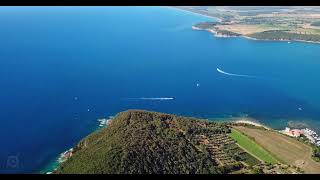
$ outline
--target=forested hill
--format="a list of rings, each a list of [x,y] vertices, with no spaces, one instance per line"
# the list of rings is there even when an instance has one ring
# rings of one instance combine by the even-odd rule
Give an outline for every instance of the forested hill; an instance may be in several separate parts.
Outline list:
[[[137,110],[131,110],[118,113],[108,126],[97,131],[82,140],[74,149],[71,157],[58,168],[54,173],[155,173],[159,174],[168,173],[180,174],[191,173],[229,173],[243,169],[244,165],[239,160],[250,162],[254,164],[259,162],[256,159],[242,151],[228,135],[230,128],[225,124],[211,122],[207,121],[167,114]]]

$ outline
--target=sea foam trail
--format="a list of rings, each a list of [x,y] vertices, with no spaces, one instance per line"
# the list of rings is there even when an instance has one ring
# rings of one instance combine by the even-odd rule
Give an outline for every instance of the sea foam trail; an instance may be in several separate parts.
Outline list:
[[[235,74],[226,72],[218,68],[217,67],[217,71],[220,73],[230,76],[242,77],[251,78],[257,78],[257,76],[246,75],[240,74]]]
[[[131,100],[173,100],[176,98],[172,97],[153,97],[149,98],[143,97],[139,97],[141,98],[126,98],[124,99]]]

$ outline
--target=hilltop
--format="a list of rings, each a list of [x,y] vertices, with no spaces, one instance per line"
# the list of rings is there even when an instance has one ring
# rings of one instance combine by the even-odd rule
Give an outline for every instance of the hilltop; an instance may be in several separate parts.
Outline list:
[[[295,173],[299,172],[296,168],[279,163],[267,152],[257,145],[253,153],[240,146],[236,141],[242,141],[242,135],[235,134],[231,123],[220,123],[168,114],[138,110],[128,110],[117,114],[107,127],[101,129],[89,135],[79,142],[77,146],[73,148],[72,155],[64,162],[60,166],[54,173],[81,173],[116,174],[120,173],[131,174],[147,174],[151,173],[162,174],[215,174],[238,173]],[[260,158],[255,152],[261,153],[266,157],[264,162],[264,157]]]

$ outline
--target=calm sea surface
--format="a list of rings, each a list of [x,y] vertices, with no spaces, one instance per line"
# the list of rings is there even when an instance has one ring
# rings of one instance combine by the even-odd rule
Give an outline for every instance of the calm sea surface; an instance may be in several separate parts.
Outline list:
[[[0,7],[0,136],[1,140],[0,151],[0,173],[28,173],[38,172],[46,166],[60,153],[73,146],[82,138],[94,130],[98,125],[97,119],[106,117],[128,109],[143,109],[203,118],[227,118],[233,116],[248,116],[274,128],[284,128],[288,121],[306,122],[315,129],[320,128],[320,44],[254,41],[242,38],[217,38],[208,32],[191,30],[191,26],[196,23],[210,20],[209,18],[165,7]],[[174,100],[139,99],[143,98],[157,98],[174,97]],[[237,76],[219,73],[217,68],[228,73],[246,76]]]

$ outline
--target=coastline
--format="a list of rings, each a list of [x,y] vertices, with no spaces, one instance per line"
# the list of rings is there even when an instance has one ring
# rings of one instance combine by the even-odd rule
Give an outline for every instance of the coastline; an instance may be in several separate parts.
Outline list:
[[[243,37],[241,36],[234,36],[226,35],[219,33],[216,31],[212,29],[205,29],[199,28],[195,26],[192,26],[192,29],[195,30],[202,31],[206,31],[214,34],[215,37],[224,38],[240,37]]]
[[[247,124],[259,127],[262,127],[268,130],[271,130],[271,128],[267,127],[267,126],[260,123],[256,122],[253,121],[248,119],[249,118],[240,118],[239,120],[235,120],[232,122],[239,124]]]
[[[215,44],[230,44],[235,45],[242,48],[242,44],[244,48],[245,46],[250,45],[250,47],[248,49],[245,48],[239,50],[240,53],[234,53],[239,55],[236,57],[242,57],[237,59],[245,59],[248,56],[247,54],[251,55],[248,58],[251,61],[254,62],[256,59],[264,61],[264,57],[267,57],[265,59],[270,61],[266,61],[266,64],[269,64],[273,60],[272,57],[277,57],[275,58],[276,61],[278,59],[290,59],[292,63],[297,59],[297,61],[301,59],[300,56],[293,56],[293,55],[298,54],[300,55],[300,53],[303,60],[305,61],[299,61],[297,62],[297,65],[300,65],[296,67],[309,67],[309,63],[304,63],[309,61],[308,57],[309,57],[309,54],[312,54],[312,52],[318,52],[313,50],[317,50],[317,48],[310,48],[308,47],[308,44],[294,44],[292,43],[292,45],[288,44],[285,41],[284,43],[272,43],[272,42],[255,42],[250,41],[250,40],[256,40],[259,41],[259,39],[250,38],[250,37],[243,36],[244,38],[250,39],[250,40],[240,40],[240,39],[225,39],[224,41],[222,38],[218,43],[212,42],[220,39],[211,39],[210,38],[214,38],[212,37],[213,34],[205,34],[209,32],[205,32],[202,35],[201,32],[193,32],[194,33],[199,33],[195,35],[196,40],[200,42],[195,43],[195,42],[189,41],[188,33],[192,34],[192,31],[190,30],[190,27],[193,22],[192,21],[198,21],[202,19],[210,21],[211,20],[204,17],[201,14],[198,14],[199,16],[193,15],[191,13],[193,12],[186,13],[178,12],[174,10],[164,9],[169,14],[178,15],[179,17],[177,20],[179,20],[179,23],[175,23],[179,25],[180,22],[184,22],[183,18],[189,18],[190,20],[185,20],[185,22],[188,22],[189,25],[188,27],[189,29],[182,32],[179,31],[177,33],[180,33],[178,35],[181,35],[181,38],[179,37],[177,40],[174,39],[172,37],[175,37],[176,32],[167,33],[166,37],[169,34],[172,39],[176,42],[181,42],[181,44],[189,44],[182,41],[182,39],[187,39],[192,46],[189,47],[193,47],[193,45],[195,45],[195,48],[187,48],[187,49],[195,49],[198,47],[201,48],[199,52],[207,52],[202,54],[208,54],[204,56],[211,57],[211,52],[213,54],[212,57],[215,57],[217,60],[219,56],[218,53],[214,54],[215,52],[213,52],[213,48],[216,48]],[[214,100],[215,102],[211,103],[211,101],[204,99],[205,102],[201,104],[202,102],[200,98],[197,99],[196,97],[191,99],[188,102],[190,102],[191,105],[195,104],[196,100],[200,102],[198,105],[199,110],[196,109],[195,110],[192,107],[185,106],[182,102],[181,107],[180,106],[171,105],[172,109],[169,108],[171,112],[180,113],[183,115],[182,113],[186,113],[186,114],[195,114],[195,115],[206,116],[216,115],[216,114],[223,112],[223,113],[230,113],[231,114],[236,113],[240,109],[242,111],[248,112],[249,114],[256,115],[255,113],[257,113],[258,115],[261,115],[258,113],[263,112],[261,114],[265,115],[266,117],[263,118],[268,118],[268,116],[273,117],[272,115],[275,115],[275,117],[278,117],[278,115],[282,117],[281,115],[282,112],[279,111],[280,113],[277,113],[277,110],[268,112],[268,109],[264,108],[265,106],[262,106],[262,110],[260,110],[260,102],[259,103],[252,102],[252,106],[248,106],[251,107],[254,106],[255,109],[251,109],[251,108],[246,109],[245,107],[244,108],[238,108],[237,104],[229,103],[232,104],[231,109],[227,105],[225,109],[224,106],[222,106],[224,104],[229,104],[222,101],[221,110],[219,105],[220,100]],[[74,107],[75,113],[79,109],[83,107],[90,106],[92,110],[86,117],[86,115],[84,117],[80,111],[80,113],[76,113],[76,118],[80,117],[81,120],[74,120],[75,124],[77,124],[75,126],[70,123],[64,124],[63,126],[66,126],[66,128],[74,130],[70,137],[74,137],[73,134],[75,134],[77,137],[82,133],[82,131],[86,131],[87,132],[88,129],[90,129],[90,131],[92,131],[92,128],[87,127],[87,124],[91,125],[94,124],[95,127],[99,123],[95,122],[95,118],[91,119],[91,122],[87,123],[88,117],[93,117],[109,108],[109,102],[105,102],[103,100],[95,101],[92,100],[92,104],[90,100],[90,104],[88,103],[88,105],[82,103],[82,101],[80,102],[81,99],[81,93],[79,93],[75,95],[79,96],[79,101],[75,102],[79,104],[82,104],[78,106],[78,105]],[[298,98],[297,105],[301,105],[301,107],[304,107],[305,104],[305,111],[303,111],[296,117],[300,117],[300,114],[302,114],[301,116],[303,116],[306,114],[306,116],[310,117],[308,115],[311,114],[310,116],[313,116],[313,109],[310,108],[309,110],[309,105],[304,103],[304,100],[309,100],[308,98],[312,98],[311,100],[314,98],[316,100],[316,97],[313,97],[313,91],[309,91],[311,93],[306,95],[303,95],[306,94],[303,87],[300,89],[301,86],[299,83],[293,82],[292,84],[289,84],[293,86],[290,86],[290,89],[288,90],[288,92],[291,92],[292,94],[290,94],[286,92],[283,93],[284,95],[282,96],[281,94],[279,96],[274,96],[274,97],[279,97],[280,102],[284,102],[284,105],[286,104],[285,97],[287,95],[293,98]],[[56,133],[57,135],[56,137],[62,135],[62,138],[59,140],[59,138],[55,138],[58,139],[57,141],[60,143],[57,146],[51,147],[51,150],[55,150],[53,154],[52,151],[47,151],[47,152],[40,150],[40,147],[49,148],[50,149],[50,147],[47,146],[43,146],[44,144],[40,144],[36,146],[36,144],[34,146],[39,148],[39,152],[37,153],[31,154],[30,158],[32,161],[37,162],[43,162],[46,163],[49,162],[47,158],[39,158],[39,160],[36,159],[38,157],[42,156],[42,151],[45,157],[48,157],[52,159],[64,151],[67,150],[68,147],[65,144],[71,144],[69,142],[72,142],[72,139],[70,141],[66,141],[70,139],[61,133]],[[199,83],[201,83],[201,87],[199,87],[203,89],[194,90],[190,89],[191,94],[193,92],[199,91],[199,93],[203,93],[203,94],[199,94],[205,98],[206,94],[202,92],[210,92],[210,90],[207,90],[212,88],[204,89],[206,86],[207,81],[209,82],[208,85],[211,81],[213,85],[213,87],[216,86],[217,83],[215,83],[215,81],[212,80],[207,80],[208,79],[207,76],[202,76],[202,74],[199,75],[199,78],[194,81],[199,81]],[[286,53],[278,48],[270,47],[271,50],[269,51],[261,51],[266,54],[266,56],[260,55],[261,53],[258,54],[257,57],[263,57],[261,58],[254,58],[257,56],[253,55],[253,51],[251,49],[255,50],[256,46],[262,46],[262,50],[265,48],[269,50],[269,46],[280,46],[281,48],[287,48],[288,50]],[[315,73],[312,71],[308,74],[308,71],[299,71],[299,69],[303,70],[304,68],[297,68],[297,72],[301,72],[301,76],[299,76],[299,78],[296,78],[301,80],[301,83],[303,79],[306,81],[302,83],[303,85],[308,85],[309,81],[308,81],[302,77],[303,74],[311,75],[310,78],[311,79],[310,83],[312,87],[312,80],[316,80],[317,76],[315,76],[315,78],[313,78],[314,76],[312,76]],[[291,78],[291,74],[287,72],[284,72],[282,77],[282,62],[273,67],[276,67],[277,70],[279,70],[279,75],[284,79],[283,81],[285,82],[285,79],[287,76],[289,80]],[[130,107],[131,105],[129,105],[121,102],[113,104],[112,102],[110,104],[112,106],[113,109],[112,111],[117,111],[118,109]],[[268,125],[273,128],[273,124],[268,121],[265,121],[259,118],[260,116],[257,116],[258,118],[256,118],[258,122],[261,122],[262,124],[266,123]],[[222,58],[219,58],[219,61],[229,55],[228,52],[232,52],[227,50],[220,53]],[[103,90],[103,88],[101,88],[101,90],[99,90],[97,92],[101,92],[102,96],[101,97],[109,97],[105,92],[108,92],[108,91]],[[266,90],[264,89],[261,92],[271,96],[272,97],[273,94],[271,90],[269,92],[267,88]],[[163,103],[164,106],[155,105],[156,108],[167,110],[166,103]],[[196,54],[190,53],[190,56],[188,55],[188,57],[198,57],[199,53],[196,51]],[[268,52],[278,52],[278,50],[281,51],[278,54],[274,55],[273,54],[270,55],[270,59],[268,55]],[[293,102],[292,114],[295,114],[295,102]],[[222,65],[220,64],[219,66],[224,66],[223,63],[227,63],[229,60],[227,57],[225,61],[223,61]],[[241,91],[241,86],[238,86],[236,91],[239,93]],[[220,99],[220,96],[222,100],[224,97],[219,95],[215,95],[211,97],[218,97]],[[208,60],[208,67],[211,67],[210,65],[215,64]],[[207,59],[205,59],[201,62],[204,63],[204,65],[207,63]],[[234,67],[237,67],[234,73],[237,73],[238,70],[238,66],[234,65]],[[217,92],[222,92],[222,94],[224,95],[223,92],[224,88],[221,88],[221,91],[217,90]],[[179,78],[181,74],[181,77],[188,77],[181,73],[179,74]],[[85,126],[78,130],[77,128],[79,125]],[[153,108],[153,107],[148,105],[148,103],[145,103],[148,108]],[[54,141],[55,139],[44,139],[48,141]],[[310,57],[310,62],[314,62],[312,58],[315,56]],[[260,40],[260,41],[276,41],[276,40]],[[282,107],[285,109],[283,112],[286,113],[285,111],[287,109],[287,107],[283,106]],[[232,59],[231,57],[230,60],[232,62],[236,61],[236,59]],[[203,41],[200,41],[200,39],[197,38],[198,36],[203,39]],[[294,77],[295,69],[292,71],[293,77]],[[94,97],[100,97],[98,93],[97,95],[93,95]],[[45,129],[51,126],[50,124],[48,127],[45,126],[42,129]],[[273,84],[273,79],[270,80],[270,84]],[[55,135],[54,132],[49,134],[51,136]],[[168,23],[164,23],[165,25],[163,27],[167,27]],[[131,77],[128,76],[128,81],[130,82]],[[259,92],[257,87],[257,91],[252,91],[253,93]],[[179,63],[177,63],[177,68],[179,68],[180,65]],[[286,67],[286,62],[283,63],[283,66]],[[276,82],[280,84],[282,79]],[[282,86],[279,85],[279,90],[282,89]],[[277,76],[277,73],[273,74],[272,76]],[[172,65],[172,69],[176,69],[176,66],[173,67]],[[215,108],[217,103],[218,106],[217,110]],[[64,111],[61,111],[61,116],[65,114],[62,114]],[[63,123],[63,118],[59,118],[59,121],[61,119]],[[118,86],[114,90],[118,92],[117,90]],[[290,64],[288,62],[289,66],[291,67],[292,64]],[[43,121],[43,124],[40,125],[45,125],[45,122]],[[161,64],[169,64],[165,62]],[[244,92],[244,96],[248,91]],[[284,101],[282,101],[282,97],[284,97]],[[69,102],[70,100],[67,99],[66,102]],[[73,65],[70,63],[70,68]],[[312,65],[316,65],[316,64],[310,64],[311,67]],[[266,71],[267,76],[269,71]],[[204,80],[201,80],[202,77],[204,77]],[[107,85],[105,86],[107,90],[108,89]],[[233,98],[233,96],[230,96],[230,99]],[[288,114],[291,113],[291,111],[288,111]],[[48,123],[50,123],[50,120],[45,120],[48,121]],[[110,72],[110,74],[113,74],[114,72]],[[250,90],[248,93],[250,97]],[[67,114],[69,112],[69,110],[66,111]],[[159,57],[160,60],[162,59],[162,57]],[[184,36],[184,34],[186,32],[186,36]],[[258,47],[258,50],[260,50],[260,47]],[[304,49],[308,49],[304,52]],[[171,51],[165,51],[165,52],[171,52]],[[92,79],[88,79],[88,82]],[[97,84],[99,84],[99,81],[97,81]],[[276,84],[274,87],[278,87]],[[180,88],[178,87],[178,93]],[[43,137],[38,135],[37,137]],[[289,55],[292,54],[291,58]],[[68,66],[66,65],[66,67],[69,67],[69,63]],[[71,85],[69,88],[72,89]],[[198,11],[201,12],[206,13],[202,11]],[[273,49],[276,49],[274,51],[272,51]],[[300,49],[302,53],[299,52]],[[170,58],[168,58],[170,63]],[[161,89],[158,90],[160,91],[161,94]],[[186,97],[188,97],[186,92]],[[125,106],[122,106],[123,104],[125,104]],[[31,138],[26,138],[26,140]],[[216,47],[219,49],[219,46]],[[82,73],[79,71],[79,74]],[[235,98],[237,95],[234,95]],[[270,110],[273,110],[273,107]],[[175,8],[176,10],[180,10]],[[159,37],[159,33],[157,33]],[[155,40],[155,42],[159,42]],[[294,46],[298,46],[298,47],[294,47]],[[300,47],[300,46],[304,46],[304,47]],[[294,53],[290,53],[290,52],[294,52]],[[245,54],[243,56],[240,55]],[[151,68],[152,68],[152,64],[151,64]],[[239,65],[239,67],[243,67]],[[160,85],[162,89],[161,83]],[[275,101],[279,101],[275,99]],[[135,104],[135,102],[131,104]],[[315,111],[315,115],[317,112]],[[39,115],[39,117],[43,115]],[[69,115],[73,117],[73,115]],[[56,118],[58,122],[58,118]],[[254,56],[253,58],[250,57]],[[201,67],[202,69],[204,66]],[[230,72],[233,71],[232,69]],[[187,107],[186,109],[183,108]],[[59,148],[58,152],[57,149]],[[162,14],[165,15],[165,13]],[[191,21],[192,23],[189,23]],[[169,29],[171,26],[169,26]],[[230,43],[230,41],[233,41]],[[214,44],[211,46],[211,44]],[[241,46],[238,46],[238,44]],[[249,53],[252,52],[252,54]],[[190,63],[192,65],[193,63]],[[130,69],[130,67],[127,68]],[[222,77],[222,79],[225,77]],[[81,81],[87,80],[87,79]],[[140,86],[138,86],[138,89]],[[317,86],[314,87],[317,88]],[[251,88],[255,90],[254,88]],[[273,98],[270,98],[272,100]],[[280,103],[280,105],[283,105]],[[107,106],[104,105],[107,104]],[[210,105],[209,109],[208,107]],[[96,109],[95,111],[93,109]],[[85,112],[83,114],[86,114]],[[297,112],[297,115],[299,112]],[[259,51],[254,51],[259,52]],[[236,94],[236,93],[231,94]],[[114,97],[111,95],[110,96]],[[182,25],[184,25],[184,23]],[[141,63],[143,63],[143,61]],[[263,72],[261,74],[263,74]],[[241,81],[241,79],[239,81]],[[94,81],[92,83],[94,83]],[[141,89],[143,89],[143,87]],[[308,91],[306,91],[308,93]],[[119,104],[119,106],[117,106]],[[208,108],[208,110],[206,108]],[[43,165],[43,163],[41,163]]]
[[[192,26],[192,29],[197,30],[202,30],[210,32],[216,34],[213,36],[218,37],[241,37],[252,40],[259,41],[266,41],[283,42],[289,42],[287,43],[296,42],[309,43],[316,44],[320,44],[320,42],[316,41],[301,40],[295,39],[290,40],[288,39],[278,39],[280,40],[274,39],[259,39],[250,37],[246,35],[237,36],[219,35],[218,34],[216,31],[209,29],[204,29],[198,28],[194,26]],[[217,20],[218,22],[222,22],[222,19],[218,18],[218,17],[202,14],[198,12],[196,12],[181,8],[169,6],[166,7],[170,8],[183,11],[186,12],[188,12],[196,15],[200,15],[208,18]]]
[[[51,174],[58,168],[60,164],[64,162],[73,155],[74,149],[73,147],[69,148],[65,151],[59,154],[52,160],[42,169],[38,172],[41,174]],[[111,122],[114,117],[115,116],[108,116],[108,118],[104,118],[98,119],[97,120],[99,123],[95,130],[93,131],[103,128],[107,127]]]
[[[298,42],[309,43],[316,44],[320,44],[320,42],[315,41],[299,40],[295,40],[283,39],[279,40],[271,39],[261,39],[253,38],[245,35],[241,35],[243,36],[239,36],[250,40],[261,41],[267,41],[282,42]]]
[[[170,6],[164,6],[171,9],[178,10],[189,13],[196,15],[205,17],[216,20],[216,21],[221,22],[222,22],[222,19],[221,19],[217,17],[204,14],[202,14],[198,12],[190,11],[182,8]]]
[[[259,127],[262,127],[268,130],[275,130],[275,128],[270,127],[257,121],[256,119],[249,117],[246,114],[245,116],[227,117],[220,117],[208,118],[207,120],[215,122],[223,122],[241,124],[247,124]]]
[[[299,40],[280,39],[279,40],[275,39],[259,39],[251,37],[244,35],[236,36],[232,36],[220,34],[218,34],[215,30],[211,29],[204,29],[193,26],[192,25],[192,29],[195,30],[202,31],[206,31],[210,33],[214,34],[215,37],[222,38],[238,38],[236,37],[244,38],[250,40],[258,41],[262,41],[279,42],[287,42],[289,43],[294,42],[309,43],[316,44],[320,44],[320,42],[315,41]]]
[[[275,131],[275,129],[269,127],[256,121],[256,119],[249,117],[247,115],[243,116],[237,117],[232,117],[226,118],[227,122],[230,122],[238,124],[241,126],[247,127],[244,124],[252,125],[257,127],[261,127],[267,130]],[[70,149],[60,154],[59,158],[54,162],[56,163],[52,165],[51,170],[47,169],[47,171],[42,170],[41,174],[53,174],[57,169],[60,165],[62,163],[69,159],[73,154],[75,149],[71,148]],[[96,121],[103,122],[104,122],[105,126],[110,125],[112,119],[107,119],[103,118],[105,119],[99,119]],[[96,129],[99,129],[100,125],[99,127]],[[112,117],[111,115],[110,117]],[[204,118],[203,120],[205,120]],[[207,120],[209,120],[208,118]],[[236,124],[235,126],[237,126]],[[233,126],[232,128],[234,128]]]

